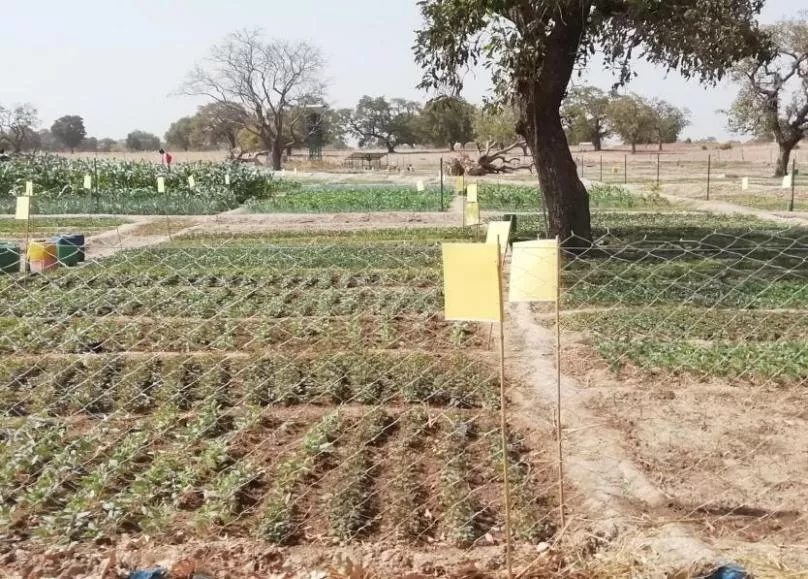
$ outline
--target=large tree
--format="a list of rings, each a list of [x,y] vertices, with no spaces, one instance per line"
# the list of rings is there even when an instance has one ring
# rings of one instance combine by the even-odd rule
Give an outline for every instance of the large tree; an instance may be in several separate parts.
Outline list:
[[[170,125],[169,129],[165,134],[165,139],[168,146],[172,148],[178,148],[187,151],[192,148],[196,144],[194,135],[197,125],[196,117],[187,116],[179,119]]]
[[[745,59],[738,64],[734,71],[734,79],[741,84],[741,89],[729,112],[729,128],[736,132],[751,134],[757,137],[775,140],[780,148],[774,176],[781,177],[787,174],[791,153],[796,146],[808,133],[808,18],[804,12],[801,18],[783,21],[765,28],[771,35],[773,42],[772,52],[768,55]]]
[[[23,104],[10,109],[0,106],[0,148],[11,147],[14,153],[18,153],[26,149],[39,147],[39,136],[36,129],[39,124],[38,110],[30,104]]]
[[[671,143],[675,143],[678,139],[683,129],[690,124],[689,115],[691,114],[687,108],[680,109],[664,100],[656,99],[650,103],[652,114],[652,131],[654,136],[654,140],[657,142],[659,151],[663,151],[663,144]]]
[[[636,153],[637,144],[649,143],[653,141],[655,136],[655,112],[651,105],[638,95],[632,94],[613,99],[609,104],[607,111],[609,125],[625,144],[631,145],[632,153]]]
[[[455,151],[456,143],[463,145],[474,140],[474,118],[477,110],[473,105],[461,98],[450,98],[436,99],[428,102],[424,108],[419,120],[420,130],[423,140],[437,147],[448,146],[451,151]]]
[[[579,179],[564,132],[559,110],[576,64],[583,64],[600,48],[608,66],[617,66],[620,83],[631,78],[630,62],[636,53],[650,61],[710,83],[720,79],[734,62],[757,51],[761,43],[755,20],[765,0],[499,0],[419,0],[426,26],[418,32],[415,47],[416,60],[426,69],[421,86],[457,94],[463,85],[463,75],[470,65],[483,61],[492,71],[496,94],[517,106],[520,118],[519,131],[531,147],[548,216],[550,234],[567,239],[574,235],[585,246],[591,238],[591,231],[588,193]]]
[[[388,152],[393,153],[398,146],[406,144],[413,146],[417,140],[418,130],[418,116],[422,110],[419,103],[398,98],[394,98],[389,101],[382,96],[376,98],[365,95],[361,98],[348,122],[349,129],[358,139],[359,147],[380,145],[386,147]]]
[[[86,135],[86,131],[82,117],[77,115],[66,115],[56,120],[51,127],[51,132],[56,139],[65,147],[70,149],[71,153],[81,144]]]
[[[157,151],[161,145],[159,137],[153,134],[140,130],[136,130],[129,133],[126,138],[125,145],[129,150],[138,152],[150,150],[153,151]]]
[[[244,30],[231,34],[224,43],[214,47],[205,62],[190,73],[183,90],[186,94],[209,97],[215,102],[232,106],[231,111],[240,112],[242,128],[255,134],[270,152],[274,170],[281,170],[283,153],[286,147],[286,123],[290,123],[289,113],[295,106],[316,104],[322,100],[324,85],[322,78],[324,59],[319,49],[307,43],[276,40],[265,42],[259,30]]]
[[[611,134],[607,121],[608,108],[610,100],[607,94],[597,88],[589,86],[579,86],[571,89],[563,103],[562,116],[567,124],[576,144],[582,142],[591,142],[595,151],[601,151],[603,140]]]

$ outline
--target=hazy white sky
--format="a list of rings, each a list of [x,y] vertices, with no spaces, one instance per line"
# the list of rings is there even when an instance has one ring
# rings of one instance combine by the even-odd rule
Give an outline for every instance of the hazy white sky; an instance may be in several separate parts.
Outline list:
[[[174,95],[189,69],[216,43],[233,30],[245,27],[262,27],[267,37],[307,40],[319,45],[328,57],[329,100],[336,106],[351,107],[364,94],[423,100],[426,96],[415,88],[421,74],[413,61],[411,48],[420,19],[415,0],[164,0],[44,0],[4,2],[0,15],[0,104],[32,103],[39,108],[44,127],[49,127],[55,118],[65,114],[82,114],[90,136],[120,138],[136,128],[162,135],[173,120],[193,112],[200,100]],[[692,110],[693,125],[683,135],[695,138],[710,136],[726,138],[725,118],[715,112],[730,104],[735,89],[727,85],[712,90],[644,65],[637,65],[640,76],[628,89],[650,97],[663,98]],[[762,20],[767,23],[808,8],[808,0],[768,0]],[[479,77],[469,82],[465,97],[478,102],[488,88],[488,78]],[[583,78],[606,89],[614,82],[609,74],[594,68]]]

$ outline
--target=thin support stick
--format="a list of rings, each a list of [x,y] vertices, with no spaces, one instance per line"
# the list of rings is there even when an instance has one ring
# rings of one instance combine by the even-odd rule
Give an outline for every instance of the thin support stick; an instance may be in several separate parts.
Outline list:
[[[508,438],[505,386],[505,352],[504,319],[504,309],[502,301],[503,289],[503,270],[501,266],[499,270],[500,302],[500,321],[499,325],[500,357],[500,408],[501,430],[501,445],[505,510],[505,535],[507,578],[513,578],[511,533],[511,503],[509,479]]]
[[[560,279],[561,275],[560,252],[559,246],[558,275],[558,279],[555,314],[556,316],[556,382],[557,390],[556,429],[558,460],[558,478],[561,528],[565,530],[566,524],[564,489],[564,468],[561,418],[562,393],[561,384],[561,340],[560,317]]]

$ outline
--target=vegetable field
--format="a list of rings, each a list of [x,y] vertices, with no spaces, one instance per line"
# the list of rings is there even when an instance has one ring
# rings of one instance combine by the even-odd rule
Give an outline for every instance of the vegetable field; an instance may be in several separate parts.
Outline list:
[[[501,545],[503,518],[498,372],[486,325],[443,321],[439,239],[470,235],[461,230],[375,231],[350,235],[290,233],[178,238],[162,246],[122,252],[79,269],[61,270],[42,276],[10,275],[0,278],[0,439],[1,527],[9,530],[5,540],[34,543],[106,540],[142,534],[167,542],[183,531],[198,538],[247,537],[277,545],[406,544],[418,548]],[[513,427],[508,444],[515,539],[523,544],[549,539],[555,532],[555,499],[550,460],[532,438]]]
[[[481,209],[495,211],[499,210],[508,211],[535,211],[542,203],[539,189],[534,185],[517,185],[485,182],[480,184],[478,194]],[[664,198],[653,193],[643,194],[632,193],[619,186],[599,184],[593,184],[588,187],[591,209],[629,210],[648,210],[663,211],[672,209],[671,203]]]
[[[0,213],[14,213],[14,196],[24,194],[26,181],[32,181],[35,196],[34,209],[36,214],[212,214],[236,208],[248,199],[269,195],[279,185],[258,170],[238,165],[202,162],[177,164],[168,171],[166,167],[151,163],[85,159],[69,159],[47,156],[37,156],[30,159],[11,160],[0,165]],[[158,193],[158,177],[163,177],[165,184],[165,193]],[[88,175],[91,180],[91,189],[85,189],[84,181]],[[191,176],[195,179],[193,189],[188,181]]]

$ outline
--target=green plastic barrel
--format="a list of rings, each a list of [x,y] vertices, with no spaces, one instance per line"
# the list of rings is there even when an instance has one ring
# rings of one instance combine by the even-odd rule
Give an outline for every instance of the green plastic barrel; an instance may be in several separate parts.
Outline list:
[[[20,271],[20,260],[21,250],[19,244],[11,242],[0,242],[0,272],[5,273],[15,273]]]
[[[74,239],[77,236],[56,236],[50,240],[56,244],[57,254],[57,258],[61,265],[71,267],[78,265],[79,262],[83,261],[84,256],[83,245],[83,235],[81,241],[82,245],[78,245]]]

